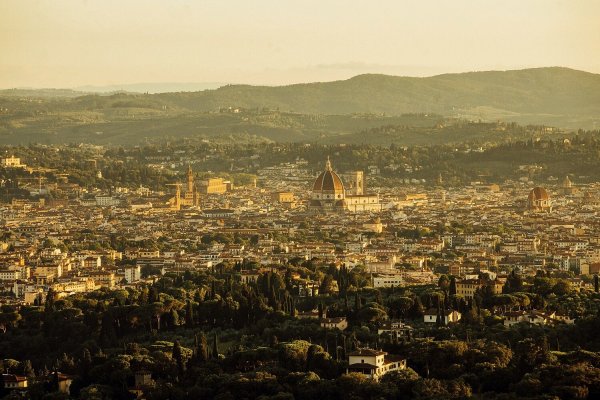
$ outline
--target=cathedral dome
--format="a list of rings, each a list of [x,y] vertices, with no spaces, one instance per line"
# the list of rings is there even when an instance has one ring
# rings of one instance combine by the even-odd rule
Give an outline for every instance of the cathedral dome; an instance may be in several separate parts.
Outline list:
[[[545,188],[539,187],[534,187],[536,188],[532,189],[529,195],[529,200],[531,201],[535,201],[548,200],[549,196]]]
[[[329,199],[336,200],[345,198],[345,191],[343,183],[341,179],[332,169],[330,160],[328,159],[326,163],[326,168],[316,179],[313,185],[313,197],[320,200]]]
[[[550,210],[551,206],[550,198],[546,189],[540,187],[536,187],[530,191],[528,198],[528,208],[532,210],[539,210],[537,211],[546,210]]]

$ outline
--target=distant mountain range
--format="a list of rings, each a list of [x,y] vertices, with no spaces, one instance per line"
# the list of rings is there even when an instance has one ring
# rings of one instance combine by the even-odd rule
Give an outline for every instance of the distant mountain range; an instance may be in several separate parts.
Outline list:
[[[155,95],[166,102],[197,111],[207,111],[229,106],[250,108],[263,107],[312,114],[382,113],[393,115],[418,112],[435,113],[472,119],[510,120],[524,123],[541,123],[572,128],[600,126],[600,75],[558,67],[505,71],[475,72],[439,75],[423,78],[376,75],[360,75],[347,80],[322,83],[299,84],[275,87],[242,85],[230,85],[204,92],[175,94],[165,93]]]
[[[600,75],[566,68],[552,67],[520,70],[459,73],[420,78],[367,74],[340,81],[274,86],[229,85],[200,91],[186,91],[191,84],[152,84],[155,90],[170,88],[183,91],[150,94],[150,86],[122,85],[118,87],[132,92],[101,92],[100,88],[82,87],[85,92],[68,89],[20,89],[0,90],[0,143],[23,143],[39,141],[57,143],[84,141],[100,143],[135,143],[144,138],[189,137],[225,138],[241,134],[273,141],[313,141],[362,143],[365,130],[378,134],[382,143],[397,142],[428,144],[422,131],[437,126],[443,119],[479,121],[500,121],[574,129],[600,129]],[[465,132],[447,130],[451,136],[442,141],[450,142],[467,137]],[[479,138],[476,125],[469,134],[469,138]],[[117,87],[103,87],[108,91]]]
[[[189,92],[216,89],[222,86],[226,85],[226,83],[216,83],[212,82],[204,83],[200,82],[192,83],[162,82],[156,83],[139,83],[114,85],[96,86],[81,86],[73,89],[80,92],[98,93],[130,92],[145,93],[150,93],[181,92]]]
[[[226,85],[226,83],[206,82],[187,83],[175,82],[156,82],[154,83],[140,83],[109,85],[95,86],[91,85],[81,86],[75,88],[65,89],[41,88],[42,89],[25,87],[6,89],[0,89],[0,96],[14,96],[45,97],[76,97],[91,94],[99,94],[103,95],[126,92],[127,93],[148,93],[152,94],[174,92],[191,92],[207,90],[213,90]]]

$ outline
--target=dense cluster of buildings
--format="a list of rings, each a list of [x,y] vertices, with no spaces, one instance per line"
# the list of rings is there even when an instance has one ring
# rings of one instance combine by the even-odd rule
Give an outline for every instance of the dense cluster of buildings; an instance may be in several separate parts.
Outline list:
[[[434,186],[373,187],[373,193],[367,192],[367,175],[360,170],[338,175],[328,159],[323,170],[315,178],[304,159],[263,169],[252,184],[238,187],[220,177],[196,182],[192,169],[187,167],[185,188],[178,184],[159,193],[146,188],[129,188],[107,196],[99,192],[89,204],[81,196],[62,201],[15,200],[0,207],[0,287],[2,302],[41,303],[50,289],[61,295],[151,282],[160,274],[213,268],[220,263],[253,262],[254,270],[239,272],[239,280],[254,282],[262,272],[277,266],[283,269],[290,260],[316,260],[341,267],[362,266],[370,277],[370,286],[377,288],[437,283],[441,273],[455,275],[457,294],[469,300],[486,286],[494,293],[501,293],[509,273],[515,272],[523,276],[534,275],[538,270],[571,271],[570,284],[578,290],[591,287],[590,275],[600,273],[600,210],[597,198],[600,187],[594,184],[575,186],[569,178],[559,184],[533,188],[519,181],[508,181],[498,185],[486,185],[476,182],[460,189]],[[321,282],[295,277],[298,297],[318,295]],[[521,321],[555,321],[557,316],[532,313],[506,315],[507,325]],[[459,320],[461,315],[450,310],[442,316],[436,311],[425,315],[425,322],[434,322],[441,317],[446,324]],[[400,366],[394,361],[379,363],[381,354],[374,354],[376,367],[368,374],[375,375]],[[343,328],[344,320],[325,321],[327,327]],[[351,368],[366,370],[368,362],[361,362]],[[70,185],[62,189],[83,192],[83,188]]]

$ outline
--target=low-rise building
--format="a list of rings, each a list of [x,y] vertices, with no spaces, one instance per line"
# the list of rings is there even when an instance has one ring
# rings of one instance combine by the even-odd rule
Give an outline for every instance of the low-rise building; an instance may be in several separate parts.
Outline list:
[[[383,336],[388,336],[391,340],[404,339],[411,339],[412,335],[413,328],[401,321],[397,320],[388,320],[383,322],[382,322],[378,328],[378,335]]]
[[[405,369],[406,367],[406,360],[396,356],[388,356],[388,353],[380,350],[368,349],[358,349],[358,350],[348,353],[348,364],[347,373],[353,372],[363,374],[375,380],[379,380],[384,375],[390,372]]]
[[[377,288],[384,287],[397,287],[403,285],[403,277],[399,273],[394,275],[380,275],[373,278],[373,287]]]
[[[327,329],[338,329],[342,331],[346,329],[348,327],[348,323],[346,317],[333,317],[331,318],[322,318],[321,321],[321,327]]]
[[[2,374],[2,382],[4,389],[9,390],[20,390],[27,389],[28,385],[28,380],[26,376],[22,376],[13,374]]]
[[[443,310],[441,314],[442,318],[442,324],[446,325],[457,322],[461,319],[461,313],[457,311],[453,310]],[[437,309],[432,308],[427,310],[424,314],[424,323],[437,323],[438,321],[439,313]]]

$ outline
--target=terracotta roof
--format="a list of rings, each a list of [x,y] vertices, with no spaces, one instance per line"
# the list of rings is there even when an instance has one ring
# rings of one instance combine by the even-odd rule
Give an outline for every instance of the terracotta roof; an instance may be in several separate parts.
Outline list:
[[[340,178],[336,173],[332,171],[326,170],[321,173],[317,178],[314,183],[313,187],[313,191],[318,192],[316,191],[334,192],[343,191],[344,187],[342,182]]]
[[[336,193],[344,191],[344,186],[339,176],[333,171],[329,157],[326,163],[326,167],[324,171],[318,176],[314,183],[313,188],[313,192],[334,192]]]
[[[548,200],[549,196],[545,188],[539,187],[534,187],[536,188],[532,189],[529,195],[529,201],[540,200]]]
[[[22,376],[11,374],[3,374],[2,377],[2,381],[5,382],[18,382],[27,381],[27,377],[26,376]]]

